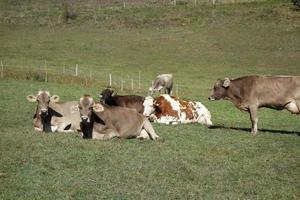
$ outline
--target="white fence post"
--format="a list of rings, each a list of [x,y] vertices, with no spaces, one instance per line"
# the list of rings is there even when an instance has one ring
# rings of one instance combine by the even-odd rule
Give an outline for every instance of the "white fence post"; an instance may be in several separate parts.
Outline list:
[[[123,8],[126,8],[126,1],[124,0],[123,3]]]
[[[76,64],[75,72],[75,76],[78,76],[78,64]]]
[[[123,79],[121,79],[121,91],[123,91]]]
[[[47,63],[45,59],[45,66],[44,64],[45,74],[45,82],[49,81],[48,80],[47,67]]]
[[[134,83],[132,78],[131,80],[131,89],[132,91],[134,87]]]
[[[141,83],[140,85],[141,77],[141,71],[139,71],[138,84],[138,88],[141,89]]]
[[[113,75],[109,74],[109,85],[111,88],[112,84],[112,76]]]
[[[1,61],[1,78],[5,77],[4,76],[4,71],[3,73],[4,69],[4,68],[2,60]]]
[[[215,1],[217,0],[212,0],[213,4],[214,5],[215,5]]]

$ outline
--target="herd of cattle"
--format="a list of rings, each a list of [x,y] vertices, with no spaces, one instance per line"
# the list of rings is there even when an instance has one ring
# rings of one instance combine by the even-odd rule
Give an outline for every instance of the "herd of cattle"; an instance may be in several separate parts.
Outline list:
[[[121,138],[139,138],[155,140],[159,138],[150,121],[165,124],[196,123],[204,124],[208,126],[212,126],[211,115],[207,108],[201,102],[184,100],[172,95],[173,78],[171,74],[164,74],[158,76],[153,85],[149,90],[151,94],[155,91],[164,89],[166,94],[162,94],[156,97],[149,96],[145,97],[134,95],[127,95],[123,96],[117,95],[115,91],[110,88],[104,90],[99,94],[100,100],[96,101],[89,95],[84,95],[77,101],[59,102],[59,96],[55,95],[51,96],[48,91],[39,91],[36,96],[32,95],[27,96],[28,101],[33,102],[37,102],[37,106],[35,114],[33,118],[33,125],[35,130],[47,132],[71,132],[78,131],[82,132],[83,138],[88,138],[105,140],[116,137]],[[247,76],[231,80],[227,78],[217,81],[214,86],[209,100],[216,100],[225,99],[231,101],[235,106],[241,110],[249,112],[252,125],[252,134],[257,134],[257,124],[258,120],[257,113],[258,108],[265,107],[279,110],[286,109],[294,114],[300,114],[300,77],[296,76],[263,76],[256,75],[252,76]]]

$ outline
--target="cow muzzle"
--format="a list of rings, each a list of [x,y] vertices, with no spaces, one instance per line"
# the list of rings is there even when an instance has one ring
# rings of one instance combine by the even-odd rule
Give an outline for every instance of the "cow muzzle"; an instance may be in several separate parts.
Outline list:
[[[90,122],[89,117],[87,116],[81,116],[81,122],[85,124]]]
[[[47,116],[48,114],[48,109],[41,109],[40,114],[42,116]]]
[[[214,98],[216,97],[211,96],[210,96],[207,98],[211,101],[217,100]]]

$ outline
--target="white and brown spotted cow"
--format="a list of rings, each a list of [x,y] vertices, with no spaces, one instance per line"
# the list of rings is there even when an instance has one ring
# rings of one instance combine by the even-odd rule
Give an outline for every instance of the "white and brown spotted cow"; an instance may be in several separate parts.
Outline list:
[[[257,110],[262,107],[264,107],[279,110],[287,109],[289,111],[294,114],[300,114],[300,76],[271,76],[257,75],[248,76],[242,77],[236,79],[232,79],[226,78],[222,80],[218,80],[214,85],[211,96],[208,98],[211,100],[218,100],[223,99],[231,101],[236,107],[243,111],[249,112],[252,125],[251,131],[253,135],[256,135],[258,129],[257,126],[258,119],[257,114]]]
[[[199,102],[190,101],[179,99],[178,97],[165,94],[166,95],[161,95],[155,98],[149,96],[145,98],[144,104],[144,115],[148,117],[151,120],[155,122],[167,124],[190,123],[199,123],[204,124],[209,126],[212,125],[211,115],[207,108],[203,104]]]

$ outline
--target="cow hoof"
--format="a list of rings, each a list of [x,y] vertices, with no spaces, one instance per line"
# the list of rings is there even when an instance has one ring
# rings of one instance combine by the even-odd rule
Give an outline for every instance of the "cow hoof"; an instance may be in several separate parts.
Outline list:
[[[257,134],[258,133],[253,131],[251,132],[252,136],[256,136]]]

